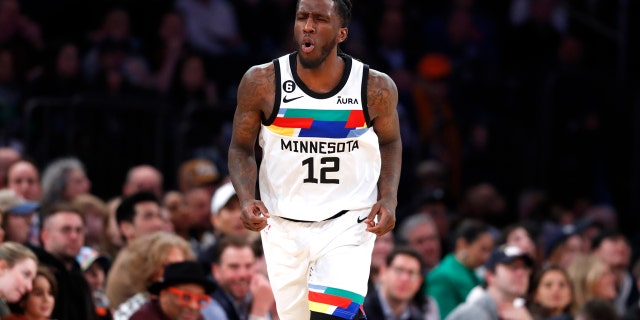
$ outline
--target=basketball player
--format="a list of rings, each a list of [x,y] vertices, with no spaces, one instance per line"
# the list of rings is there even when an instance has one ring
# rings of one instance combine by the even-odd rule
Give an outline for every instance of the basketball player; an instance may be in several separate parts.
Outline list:
[[[337,46],[346,40],[351,13],[351,0],[298,0],[293,33],[298,50],[266,64],[251,67],[240,82],[229,155],[229,171],[243,210],[242,219],[246,228],[261,232],[269,277],[276,299],[277,310],[281,319],[356,319],[362,316],[361,307],[366,293],[372,249],[376,235],[383,235],[394,228],[401,157],[401,142],[397,111],[397,88],[389,77],[340,52]],[[259,174],[260,201],[255,194],[258,172],[254,147],[257,138],[263,151]]]

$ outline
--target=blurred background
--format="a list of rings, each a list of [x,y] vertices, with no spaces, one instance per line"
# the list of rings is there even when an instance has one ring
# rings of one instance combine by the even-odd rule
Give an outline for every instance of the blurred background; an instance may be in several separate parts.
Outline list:
[[[499,227],[520,219],[552,219],[561,224],[575,221],[596,210],[613,219],[629,234],[638,234],[640,175],[639,2],[624,0],[354,0],[349,36],[341,50],[394,78],[399,91],[399,104],[404,148],[398,212],[399,221],[425,205],[442,204],[447,217],[458,215],[481,217]],[[0,0],[0,145],[17,148],[41,168],[54,159],[67,155],[81,158],[92,181],[92,193],[106,199],[118,195],[128,167],[149,163],[164,172],[166,190],[176,188],[176,169],[185,160],[200,156],[212,160],[225,175],[228,144],[238,82],[248,68],[293,51],[292,30],[295,0],[156,0],[152,1],[68,0]]]

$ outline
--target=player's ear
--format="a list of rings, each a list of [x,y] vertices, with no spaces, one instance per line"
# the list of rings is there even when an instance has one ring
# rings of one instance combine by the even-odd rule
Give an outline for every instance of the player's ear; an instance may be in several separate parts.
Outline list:
[[[340,28],[338,36],[338,43],[342,43],[343,42],[347,39],[348,33],[348,28]]]

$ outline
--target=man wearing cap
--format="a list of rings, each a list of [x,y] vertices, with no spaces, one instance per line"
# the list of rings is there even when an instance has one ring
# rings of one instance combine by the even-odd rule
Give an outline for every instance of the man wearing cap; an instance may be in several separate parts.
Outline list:
[[[96,314],[102,319],[111,319],[112,317],[109,308],[109,301],[105,294],[105,279],[109,268],[110,262],[109,258],[103,255],[100,255],[97,250],[87,246],[83,246],[76,257],[76,259],[86,280],[89,285],[95,305]]]
[[[4,231],[4,241],[11,241],[26,244],[29,242],[29,232],[32,218],[34,214],[39,208],[38,202],[27,201],[17,195],[15,191],[11,189],[2,189],[0,192],[0,213],[2,216],[0,222]]]
[[[212,198],[211,203],[211,222],[214,228],[217,237],[224,235],[233,234],[240,234],[247,235],[251,234],[253,238],[257,237],[258,233],[250,231],[244,227],[240,218],[242,210],[235,190],[231,182],[227,182],[218,189]]]
[[[194,188],[206,188],[210,198],[212,196],[220,179],[220,174],[216,166],[209,160],[202,158],[196,158],[184,162],[180,167],[178,174],[180,191],[185,192]]]
[[[203,319],[199,311],[209,303],[210,299],[209,295],[215,291],[216,287],[214,283],[206,277],[204,272],[200,265],[196,262],[190,261],[176,263],[170,264],[165,267],[162,280],[153,284],[149,288],[149,292],[157,296],[157,298],[151,300],[146,303],[135,313],[131,316],[130,320],[146,320],[150,319],[171,320],[199,320]]]
[[[215,241],[228,235],[239,235],[250,238],[250,241],[257,239],[259,234],[245,228],[240,218],[242,210],[235,190],[231,182],[227,182],[218,188],[211,199],[210,216],[211,225],[213,226]],[[199,252],[199,260],[207,265],[211,265],[211,260],[213,244],[208,246]]]
[[[468,319],[481,320],[490,320],[509,319],[528,320],[533,318],[524,305],[523,297],[527,292],[531,270],[534,264],[530,256],[515,246],[501,246],[493,251],[486,264],[486,271],[485,278],[487,285],[486,291],[481,294],[471,302],[466,302],[454,309],[445,320],[464,320]]]

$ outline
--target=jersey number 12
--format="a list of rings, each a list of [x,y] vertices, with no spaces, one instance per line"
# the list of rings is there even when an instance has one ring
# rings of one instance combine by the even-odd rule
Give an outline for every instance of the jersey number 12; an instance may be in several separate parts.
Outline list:
[[[320,165],[327,165],[320,168],[320,177],[319,181],[316,177],[314,167],[314,158],[310,157],[302,161],[302,166],[308,166],[308,173],[307,177],[302,181],[305,183],[310,183],[339,184],[339,179],[333,179],[327,178],[327,174],[333,172],[338,172],[340,165],[338,157],[324,157],[320,158]]]

